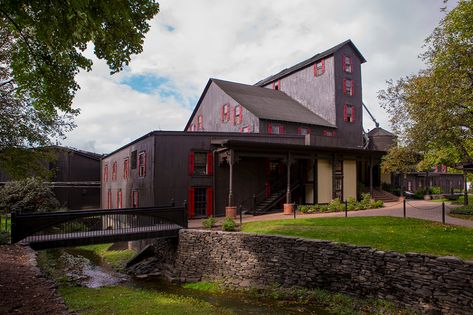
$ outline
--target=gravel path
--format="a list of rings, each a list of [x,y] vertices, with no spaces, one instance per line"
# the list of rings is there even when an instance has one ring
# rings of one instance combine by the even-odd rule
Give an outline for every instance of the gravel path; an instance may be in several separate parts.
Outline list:
[[[13,245],[4,245],[0,247],[0,314],[46,314],[50,315],[69,314],[62,300],[57,293],[54,283],[42,276],[40,271],[36,265],[35,252],[28,247]]]
[[[442,222],[442,204],[438,202],[419,200],[408,200],[406,210],[407,217],[416,218],[438,222]],[[383,208],[348,212],[348,217],[379,216],[386,216],[403,217],[403,203],[386,203]],[[245,215],[243,217],[243,222],[265,221],[269,220],[292,219],[292,215],[288,216],[281,213],[270,214],[257,216]],[[345,212],[333,212],[331,213],[305,214],[296,213],[298,218],[338,217],[343,217]],[[445,218],[447,224],[469,227],[473,227],[473,221],[469,220],[464,220],[456,218],[450,217],[446,214]],[[189,220],[189,228],[202,228],[201,220]],[[455,206],[448,204],[446,204],[446,213]],[[224,218],[217,218],[217,224],[221,224]],[[239,222],[239,217],[237,217],[235,221]]]

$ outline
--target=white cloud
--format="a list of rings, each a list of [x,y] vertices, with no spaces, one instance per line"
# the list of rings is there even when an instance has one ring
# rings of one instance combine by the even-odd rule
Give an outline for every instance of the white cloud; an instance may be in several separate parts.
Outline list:
[[[198,98],[210,76],[251,84],[350,38],[369,61],[362,66],[364,100],[384,128],[388,127],[386,113],[377,106],[377,91],[385,87],[385,80],[398,78],[418,71],[422,65],[417,56],[422,50],[423,41],[438,23],[442,15],[439,11],[444,1],[407,0],[393,1],[363,0],[327,1],[296,0],[290,1],[253,1],[249,0],[231,1],[203,0],[199,1],[161,0],[161,11],[152,22],[152,27],[146,38],[143,53],[134,57],[126,71],[110,77],[105,63],[96,61],[93,71],[77,76],[81,87],[74,102],[75,106],[82,108],[77,120],[78,128],[69,134],[65,144],[84,149],[109,152],[150,131],[158,129],[182,130],[192,109],[188,102]],[[183,101],[161,93],[159,88],[152,94],[140,93],[121,83],[125,77],[150,74],[168,79],[161,90],[173,90],[182,95]],[[366,128],[373,128],[369,118],[365,115]],[[169,26],[175,29],[170,32]]]

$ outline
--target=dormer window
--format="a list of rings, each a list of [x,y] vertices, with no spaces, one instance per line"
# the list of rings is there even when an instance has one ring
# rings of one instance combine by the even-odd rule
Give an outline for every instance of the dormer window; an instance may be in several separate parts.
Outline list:
[[[348,73],[352,73],[352,57],[347,56],[343,56],[343,70]]]
[[[324,74],[325,72],[325,61],[324,59],[318,62],[314,65],[314,76],[317,77],[318,77]]]
[[[223,105],[221,111],[221,118],[222,122],[229,122],[230,120],[230,105],[231,104],[227,103]]]
[[[234,109],[234,124],[237,125],[242,123],[242,106],[240,105],[236,105]]]

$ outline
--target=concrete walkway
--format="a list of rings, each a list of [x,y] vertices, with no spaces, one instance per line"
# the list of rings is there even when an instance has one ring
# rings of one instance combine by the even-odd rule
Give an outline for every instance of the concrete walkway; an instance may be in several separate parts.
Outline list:
[[[442,204],[438,202],[419,200],[408,200],[406,206],[406,211],[407,217],[416,218],[438,222],[442,222]],[[397,203],[386,203],[383,208],[348,212],[348,217],[381,216],[403,217],[403,205],[401,201]],[[243,217],[243,223],[248,222],[289,219],[293,219],[292,215],[288,216],[281,213],[274,213],[259,216],[245,215]],[[297,218],[312,218],[335,217],[345,217],[345,212],[333,212],[331,213],[327,213],[307,214],[297,213]],[[445,218],[447,224],[449,224],[473,228],[473,221],[460,219],[451,217],[446,214]],[[189,220],[189,228],[202,228],[202,220]],[[446,211],[447,213],[456,206],[446,203]],[[220,225],[224,218],[217,218],[217,225]],[[239,223],[239,216],[234,220]]]

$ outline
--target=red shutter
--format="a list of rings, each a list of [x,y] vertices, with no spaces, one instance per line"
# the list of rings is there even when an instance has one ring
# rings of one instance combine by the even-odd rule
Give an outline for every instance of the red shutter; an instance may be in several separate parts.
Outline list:
[[[188,157],[188,172],[190,176],[194,175],[194,161],[195,157],[194,152],[191,152]]]
[[[344,121],[348,121],[347,110],[348,110],[347,105],[346,103],[344,106]]]
[[[343,90],[343,94],[346,95],[346,79],[343,79],[343,84],[342,88]]]
[[[285,129],[284,126],[279,126],[279,134],[284,134],[285,133]]]
[[[224,122],[225,120],[224,113],[225,103],[221,108],[221,121]]]
[[[314,73],[314,77],[317,77],[317,62],[316,62],[313,67]]]
[[[331,133],[333,134],[331,135],[335,137],[336,135],[336,131],[334,131]]]
[[[206,208],[207,216],[209,216],[213,215],[213,189],[210,187],[208,187],[206,193],[206,199],[207,203],[206,204]]]
[[[281,90],[281,82],[282,81],[278,80],[278,90]]]
[[[195,190],[192,186],[188,191],[188,218],[190,219],[194,218],[195,212],[194,196]]]
[[[275,82],[272,82],[272,88],[274,91],[275,86]]]
[[[298,127],[297,130],[297,134],[300,135],[301,135],[301,127]]]
[[[352,106],[352,122],[355,122],[355,106]]]
[[[213,173],[213,154],[212,152],[208,152],[207,155],[207,175],[212,175]]]
[[[144,156],[144,165],[143,176],[146,176],[147,162],[147,156],[145,151]]]
[[[242,108],[240,104],[240,110],[239,108],[240,113],[239,124],[241,124],[243,120],[243,106]]]
[[[234,118],[233,121],[234,125],[236,125],[236,113],[237,107],[236,105],[233,109],[233,115],[234,113],[233,118]]]
[[[342,65],[343,71],[346,71],[346,59],[345,55],[342,55]]]
[[[354,68],[353,64],[352,57],[350,57],[350,72],[353,73]]]
[[[312,132],[311,128],[308,128],[307,130],[307,134],[312,134]]]
[[[322,74],[326,73],[325,72],[325,59],[323,59],[322,62]]]
[[[267,131],[268,134],[272,134],[272,125],[273,124],[269,123],[268,122]]]
[[[351,80],[351,94],[349,95],[353,96],[354,94],[354,80]]]

